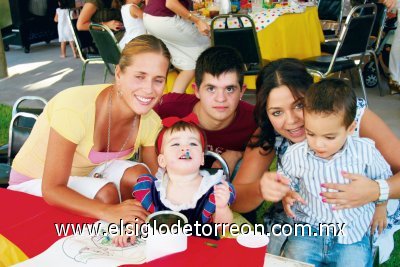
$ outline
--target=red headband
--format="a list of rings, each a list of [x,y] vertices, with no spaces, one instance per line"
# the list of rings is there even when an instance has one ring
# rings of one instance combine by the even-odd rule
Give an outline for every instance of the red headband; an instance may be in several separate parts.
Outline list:
[[[164,118],[162,121],[163,126],[164,126],[160,133],[159,133],[157,141],[157,148],[160,153],[161,149],[161,148],[163,136],[166,130],[171,127],[177,123],[182,121],[188,123],[192,124],[198,127],[199,123],[199,121],[196,114],[195,113],[191,113],[185,117],[181,118],[177,117],[172,117]],[[204,151],[205,149],[205,139],[202,131],[201,130],[199,131],[201,143]]]

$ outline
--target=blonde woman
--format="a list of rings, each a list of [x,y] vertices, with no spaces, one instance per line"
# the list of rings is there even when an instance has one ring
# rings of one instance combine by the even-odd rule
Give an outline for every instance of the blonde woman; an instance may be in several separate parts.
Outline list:
[[[165,84],[170,59],[170,55],[165,45],[158,39],[149,35],[142,35],[129,42],[123,51],[115,75],[116,84],[106,84],[74,87],[63,91],[51,99],[36,124],[30,136],[16,157],[13,163],[9,189],[21,191],[37,195],[42,195],[49,204],[67,209],[79,214],[112,222],[119,222],[120,218],[125,221],[144,220],[147,213],[138,202],[131,199],[131,190],[136,181],[137,176],[151,171],[143,164],[125,160],[130,158],[140,149],[143,162],[155,173],[157,165],[154,143],[161,126],[161,120],[152,109],[161,97]],[[124,201],[120,204],[120,198]]]

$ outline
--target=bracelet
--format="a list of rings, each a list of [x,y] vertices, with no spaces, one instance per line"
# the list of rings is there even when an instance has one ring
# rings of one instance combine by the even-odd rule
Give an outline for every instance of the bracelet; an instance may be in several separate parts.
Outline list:
[[[187,17],[188,20],[191,21],[192,15],[192,14],[189,10],[189,15]]]
[[[377,201],[375,202],[378,204],[382,203],[388,200],[389,196],[389,186],[386,180],[380,179],[376,180],[374,180],[378,183],[380,192],[379,193],[379,197]]]

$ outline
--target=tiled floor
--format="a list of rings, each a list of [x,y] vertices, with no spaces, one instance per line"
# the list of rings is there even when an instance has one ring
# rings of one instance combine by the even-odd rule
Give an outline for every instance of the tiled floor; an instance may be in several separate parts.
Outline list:
[[[48,45],[44,44],[32,45],[30,54],[25,54],[22,48],[14,46],[6,53],[6,57],[8,66],[9,77],[4,79],[0,80],[0,103],[11,104],[22,95],[37,95],[49,99],[62,90],[71,87],[80,85],[82,63],[80,59],[74,59],[71,55],[71,51],[67,49],[68,58],[64,59],[59,57],[59,44],[54,41]],[[369,107],[380,116],[381,116],[400,139],[400,95],[387,95],[380,98],[378,88],[369,88],[367,92],[369,99]],[[92,64],[87,66],[85,84],[103,83],[104,66],[99,64]],[[254,103],[255,97],[253,92],[245,96],[246,99]],[[108,76],[107,82],[112,82],[112,77]],[[357,90],[357,94],[361,96],[361,90]],[[356,85],[358,86],[357,80]]]

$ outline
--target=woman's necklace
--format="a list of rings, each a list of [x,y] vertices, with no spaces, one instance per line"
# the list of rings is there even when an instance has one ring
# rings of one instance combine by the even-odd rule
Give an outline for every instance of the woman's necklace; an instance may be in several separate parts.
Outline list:
[[[112,116],[112,93],[113,91],[111,90],[109,95],[108,104],[108,119],[107,140],[107,144],[106,161],[105,161],[103,170],[101,172],[97,172],[92,176],[95,178],[103,178],[103,175],[105,171],[109,166],[108,164],[110,159],[109,156],[110,151],[111,135],[111,130],[112,120],[111,122]],[[120,149],[115,158],[116,159],[118,158],[123,150],[130,139],[134,131],[138,116],[136,114],[133,120],[131,128],[128,135]]]

